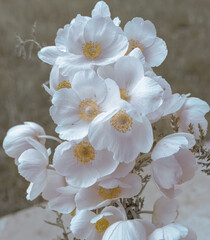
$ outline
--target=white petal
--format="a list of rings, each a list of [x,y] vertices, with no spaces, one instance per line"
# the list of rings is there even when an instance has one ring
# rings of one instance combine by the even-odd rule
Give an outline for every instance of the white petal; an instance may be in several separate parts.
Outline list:
[[[44,177],[42,176],[47,177],[47,173],[46,168],[48,164],[48,159],[44,158],[44,157],[41,153],[34,149],[29,149],[22,153],[18,160],[20,164],[18,166],[18,171],[22,177],[23,176],[27,181],[34,182],[38,180],[38,179]]]
[[[173,133],[175,134],[171,134],[165,137],[158,142],[152,152],[151,158],[154,160],[155,160],[173,155],[174,154],[180,150],[182,148],[186,148],[188,149],[194,146],[195,142],[194,136],[188,133]]]
[[[93,10],[92,11],[92,17],[98,16],[101,17],[110,17],[111,15],[108,5],[103,1],[98,1],[100,2],[97,2]]]
[[[38,56],[42,61],[47,63],[51,65],[54,65],[56,61],[56,59],[60,56],[66,55],[67,53],[63,51],[61,51],[61,49],[57,47],[53,46],[43,47],[38,53]]]
[[[146,240],[146,232],[143,225],[137,220],[128,220],[126,221],[120,221],[113,224],[106,230],[103,236],[102,240],[115,240],[119,239],[126,240],[132,240],[137,239]]]
[[[95,217],[95,214],[92,212],[88,210],[80,210],[82,211],[78,211],[76,215],[72,218],[70,225],[70,229],[75,237],[81,239],[87,239],[90,235],[94,227],[91,222],[90,222],[93,217]]]
[[[119,87],[120,88],[124,88],[127,90],[132,90],[144,75],[144,71],[143,66],[139,60],[134,57],[126,56],[125,57],[121,57],[116,63],[114,67],[114,71],[115,77],[114,79],[117,83]]]
[[[60,194],[58,197],[51,199],[48,203],[48,209],[54,210],[59,212],[60,213],[64,214],[68,214],[72,212],[75,208],[75,206],[74,195],[69,195],[69,196]]]
[[[159,84],[154,80],[150,78],[146,77],[143,77],[139,82],[132,91],[130,103],[139,111],[146,115],[147,114],[151,112],[154,112],[162,103],[163,90]]]
[[[185,227],[179,224],[169,224],[169,225],[162,227],[164,228],[159,228],[157,229],[149,236],[148,240],[158,240],[162,239],[167,240],[180,240],[182,236],[183,237],[186,237],[188,233],[188,229]]]
[[[95,71],[91,70],[87,70],[85,71],[81,71],[75,74],[75,75],[72,82],[72,89],[77,93],[81,100],[91,98],[92,100],[97,102],[97,104],[100,104],[104,99],[107,93],[106,85],[105,84],[104,80],[98,77]]]
[[[105,79],[109,78],[114,79],[114,69],[112,65],[108,65],[104,66],[100,66],[97,70],[97,74],[102,78]]]
[[[153,208],[152,222],[158,227],[161,227],[168,224],[172,223],[177,218],[178,214],[178,202],[174,199],[169,199],[162,196],[162,197],[157,200],[156,201]]]
[[[171,156],[169,157],[160,159],[152,163],[152,166],[154,178],[157,184],[161,186],[161,187],[165,189],[169,189],[173,188],[174,185],[178,183],[183,173],[182,169],[175,158],[173,157],[175,156]]]
[[[144,48],[143,52],[145,56],[146,62],[152,67],[158,67],[165,59],[168,53],[167,47],[165,42],[161,39],[160,38],[156,38],[154,43],[150,47],[146,48]]]
[[[141,43],[146,47],[151,45],[154,41],[156,36],[156,32],[155,27],[152,22],[148,20],[145,21],[141,18],[138,17],[134,18],[126,24],[124,29],[125,33],[129,40],[132,39]]]
[[[47,180],[45,188],[43,191],[42,196],[45,200],[49,200],[58,196],[60,194],[55,190],[58,190],[56,189],[65,185],[65,181],[64,177],[59,175],[55,170],[52,170],[48,169],[47,172]]]
[[[69,29],[71,25],[69,24],[67,24],[63,27],[65,28],[62,28],[58,29],[56,39],[55,37],[55,42],[56,46],[67,46],[68,41],[68,37]]]
[[[113,23],[117,26],[119,26],[121,22],[122,21],[118,18],[120,17],[116,17],[113,19]]]
[[[193,154],[190,150],[184,149],[175,154],[176,159],[182,168],[183,174],[179,181],[180,184],[184,182],[188,181],[193,178],[197,169],[196,159],[195,158]]]

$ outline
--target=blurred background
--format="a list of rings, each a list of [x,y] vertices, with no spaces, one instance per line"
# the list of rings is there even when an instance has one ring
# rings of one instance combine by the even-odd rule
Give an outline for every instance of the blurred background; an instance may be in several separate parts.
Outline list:
[[[21,124],[25,121],[33,121],[42,125],[48,134],[55,135],[54,130],[55,126],[49,116],[50,99],[41,84],[48,80],[51,67],[37,59],[37,49],[33,50],[32,56],[28,60],[28,54],[25,59],[17,56],[16,48],[17,44],[16,35],[20,36],[24,39],[30,39],[33,26],[36,21],[36,38],[39,43],[43,45],[53,45],[57,30],[67,24],[79,13],[83,15],[89,15],[97,0],[0,0],[0,119],[0,142],[4,138],[8,129],[14,125]],[[210,0],[106,0],[112,13],[112,18],[119,16],[122,22],[121,27],[128,21],[135,17],[140,17],[151,20],[155,25],[157,30],[158,36],[164,39],[168,47],[169,53],[165,61],[159,68],[155,69],[156,73],[163,76],[172,86],[173,92],[186,93],[191,93],[192,96],[198,97],[210,103],[210,4]],[[30,202],[25,199],[28,184],[18,175],[16,167],[12,159],[8,158],[1,147],[0,156],[0,216],[25,208],[40,201],[40,199]],[[210,116],[207,115],[208,121],[210,121]],[[206,136],[209,140],[210,135]]]

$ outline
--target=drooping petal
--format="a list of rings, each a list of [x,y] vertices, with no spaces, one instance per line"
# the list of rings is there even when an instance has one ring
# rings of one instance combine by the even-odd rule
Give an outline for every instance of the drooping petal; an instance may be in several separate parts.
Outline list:
[[[186,133],[173,133],[175,134],[171,134],[165,137],[158,142],[152,152],[151,158],[155,161],[155,160],[173,155],[174,154],[180,150],[182,148],[186,148],[188,149],[194,146],[195,142],[194,136],[192,134]]]
[[[178,215],[178,202],[174,199],[169,199],[162,196],[162,197],[157,200],[156,201],[153,208],[152,223],[158,227],[163,227],[163,226],[171,223],[174,222]]]

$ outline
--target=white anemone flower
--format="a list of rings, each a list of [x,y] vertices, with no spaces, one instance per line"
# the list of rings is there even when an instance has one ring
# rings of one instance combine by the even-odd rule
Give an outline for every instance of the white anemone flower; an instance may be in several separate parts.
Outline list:
[[[174,223],[165,226],[161,228],[157,228],[148,238],[148,240],[163,240],[161,239],[168,240],[197,240],[196,234],[185,226],[180,224]]]
[[[47,183],[47,178],[48,174],[47,172],[47,168],[49,164],[49,160],[50,150],[47,150],[42,144],[35,140],[31,138],[29,138],[25,139],[29,142],[29,144],[33,146],[33,148],[27,150],[22,153],[18,159],[19,164],[18,167],[18,171],[20,175],[24,177],[27,181],[31,182],[31,183],[27,191],[28,194],[27,199],[30,200],[34,200],[44,189]]]
[[[182,107],[176,114],[178,118],[179,130],[184,132],[188,132],[189,126],[191,124],[193,128],[195,138],[199,140],[200,135],[199,124],[203,131],[203,134],[206,135],[208,126],[208,122],[205,118],[205,114],[210,111],[210,108],[208,104],[204,101],[198,98],[193,97],[189,97],[188,99],[187,97]]]
[[[95,150],[90,143],[87,138],[81,140],[76,142],[64,142],[56,148],[53,160],[53,164],[57,172],[62,175],[66,177],[66,181],[71,185],[75,187],[82,187],[80,188],[88,187],[96,183],[98,179],[112,173],[116,169],[118,164],[113,158],[113,154],[105,149],[100,151]]]
[[[136,240],[138,239],[145,240],[149,239],[147,237],[155,228],[153,225],[146,221],[137,219],[133,219],[135,220],[129,220],[119,221],[115,223],[108,227],[103,236],[102,240],[118,240],[116,239],[125,240]]]
[[[124,212],[118,208],[111,206],[110,206],[103,209],[100,214],[96,214],[93,212],[88,210],[84,210],[78,211],[74,217],[73,217],[70,225],[70,229],[75,237],[79,239],[96,240],[101,240],[103,236],[104,233],[109,226],[118,221],[125,220],[126,216]]]
[[[96,149],[100,150],[106,148],[114,153],[114,159],[119,162],[123,162],[128,163],[134,161],[140,152],[146,153],[150,151],[153,143],[153,133],[151,125],[148,119],[144,116],[139,113],[129,104],[125,101],[122,101],[118,107],[111,111],[102,113],[95,118],[92,122],[90,126],[88,136],[91,143]]]
[[[125,178],[113,179],[114,178],[104,180],[97,183],[87,188],[81,189],[76,195],[75,202],[76,200],[76,205],[77,209],[81,210],[84,209],[88,209],[90,210],[100,208],[106,206],[111,203],[111,201],[116,199],[123,198],[129,198],[134,196],[138,194],[142,186],[141,179],[137,174],[131,174],[131,173],[124,177]]]
[[[163,196],[156,200],[153,207],[152,222],[153,224],[158,227],[162,227],[168,224],[173,223],[176,219],[178,215],[178,202],[174,199],[170,199]]]
[[[113,90],[108,88],[105,81],[97,76],[94,70],[87,70],[76,73],[72,81],[71,88],[64,88],[56,92],[53,96],[52,101],[53,105],[50,109],[50,113],[52,118],[57,125],[56,131],[59,135],[61,139],[70,140],[75,140],[80,139],[87,136],[88,132],[89,126],[96,116],[102,112],[112,108],[121,98],[117,99],[117,94]]]
[[[102,75],[107,78],[108,77],[114,80],[117,84],[119,88],[115,87],[116,88],[115,92],[120,91],[120,97],[124,100],[131,104],[137,111],[142,113],[146,115],[151,112],[153,112],[158,108],[159,108],[162,103],[162,99],[163,91],[162,87],[156,81],[149,77],[146,77],[144,73],[144,68],[140,60],[133,56],[124,56],[119,59],[114,65],[113,70],[110,70],[111,66],[106,66],[103,71],[103,67],[98,68],[98,73],[107,71],[107,76]],[[112,71],[112,75],[110,72]]]
[[[194,175],[197,168],[195,157],[189,149],[195,145],[195,141],[194,136],[188,133],[175,133],[165,137],[159,141],[153,149],[151,157],[153,161],[152,166],[153,177],[157,185],[163,194],[170,198],[174,198],[179,191],[175,191],[175,185],[183,183],[190,180]]]
[[[80,16],[76,17],[75,21],[68,26],[65,31],[60,31],[56,39],[56,43],[59,42],[59,45],[47,47],[42,48],[39,52],[38,55],[41,60],[49,64],[54,65],[54,64],[58,65],[61,70],[61,72],[64,76],[68,76],[72,75],[79,70],[83,70],[85,69],[92,68],[95,66],[111,64],[126,53],[128,46],[128,41],[121,28],[115,25],[112,20],[106,17],[96,16],[92,18],[85,18]]]
[[[156,31],[155,27],[152,22],[148,20],[144,21],[142,18],[136,17],[135,17],[125,25],[124,30],[125,34],[127,37],[129,42],[129,46],[128,50],[126,54],[130,53],[133,49],[138,48],[141,50],[145,58],[146,63],[150,66],[152,67],[156,67],[160,65],[165,59],[167,55],[168,51],[167,50],[166,44],[162,39],[157,37],[156,35]]]
[[[24,122],[24,124],[15,126],[9,129],[3,142],[3,147],[7,155],[13,158],[15,158],[16,164],[18,164],[17,160],[19,157],[24,151],[33,147],[29,141],[27,141],[28,138],[32,138],[38,142],[39,142],[44,145],[45,143],[45,139],[43,138],[39,138],[39,136],[45,135],[45,132],[43,128],[39,125],[33,122]]]

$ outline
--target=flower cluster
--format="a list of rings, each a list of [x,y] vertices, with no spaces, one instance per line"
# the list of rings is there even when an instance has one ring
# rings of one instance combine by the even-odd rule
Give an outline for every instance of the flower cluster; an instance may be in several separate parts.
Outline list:
[[[200,129],[206,134],[208,124],[204,116],[210,109],[207,103],[188,94],[173,94],[169,83],[160,76],[156,75],[152,68],[160,65],[167,56],[167,48],[165,42],[157,36],[153,22],[137,17],[128,22],[122,30],[119,18],[112,19],[109,8],[105,2],[101,1],[94,6],[91,17],[78,15],[70,23],[58,30],[54,46],[43,47],[38,53],[39,59],[53,66],[50,75],[49,85],[44,85],[45,90],[49,93],[51,100],[50,115],[57,126],[55,131],[59,134],[59,138],[46,135],[44,129],[36,123],[28,122],[14,127],[9,130],[4,140],[3,145],[6,153],[15,160],[19,172],[30,184],[27,190],[27,199],[33,200],[41,194],[44,199],[48,201],[48,208],[63,214],[72,214],[70,225],[71,239],[104,240],[161,240],[176,240],[180,239],[191,240],[197,239],[193,231],[186,227],[175,222],[178,212],[178,205],[175,198],[179,192],[176,186],[192,179],[197,168],[196,159],[191,150],[199,137]],[[132,214],[132,205],[129,216],[124,199],[138,199],[144,188],[142,173],[138,161],[149,155],[149,169],[155,183],[163,196],[155,202],[152,214],[152,223],[143,220],[141,215]],[[172,115],[178,131],[158,138],[154,137],[154,124],[163,118],[170,118]],[[48,138],[56,140],[59,144],[53,152],[45,147],[45,143]],[[194,129],[189,133],[189,126]]]

